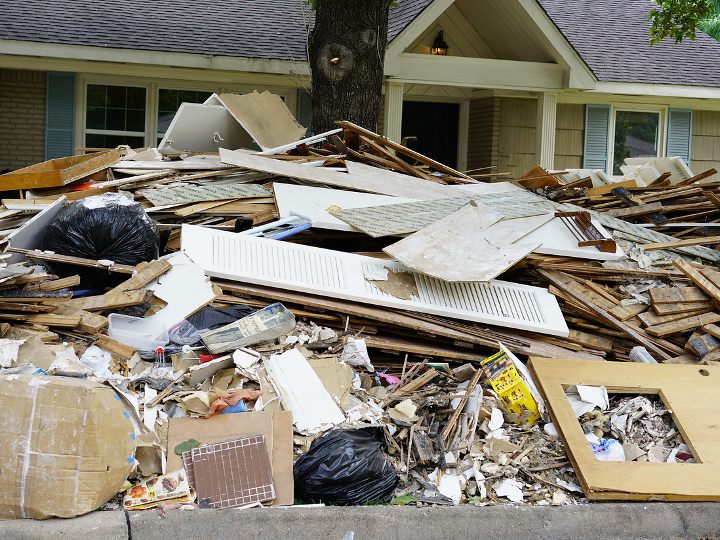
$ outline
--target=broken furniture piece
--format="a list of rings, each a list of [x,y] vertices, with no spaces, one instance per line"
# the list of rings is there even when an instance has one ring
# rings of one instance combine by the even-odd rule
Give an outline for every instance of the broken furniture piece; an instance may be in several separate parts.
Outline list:
[[[617,247],[615,241],[611,238],[604,237],[592,223],[589,212],[582,211],[578,212],[555,212],[555,216],[560,218],[562,221],[578,240],[578,247],[594,246],[603,252],[615,253]]]

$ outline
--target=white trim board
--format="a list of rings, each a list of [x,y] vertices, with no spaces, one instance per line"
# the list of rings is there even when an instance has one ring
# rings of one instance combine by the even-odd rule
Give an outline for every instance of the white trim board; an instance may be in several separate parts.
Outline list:
[[[299,212],[312,218],[314,227],[344,231],[361,232],[360,230],[348,224],[333,216],[330,212],[339,209],[355,208],[407,202],[413,202],[415,199],[372,194],[359,192],[280,183],[273,183],[273,190],[280,218],[291,217],[291,211]]]
[[[338,298],[392,308],[402,309],[566,337],[569,331],[556,299],[545,289],[495,280],[488,283],[448,283],[413,271],[399,263],[308,246],[208,229],[200,226],[182,225],[182,250],[210,276]],[[364,277],[388,271],[409,273],[415,281],[418,299],[404,300],[382,291]]]
[[[16,230],[3,239],[2,242],[11,247],[32,250],[40,248],[42,239],[49,224],[54,221],[57,216],[64,207],[66,196],[63,195],[32,218]],[[9,258],[5,259],[6,264],[12,264],[21,262],[27,259],[23,254],[12,253]]]
[[[618,260],[625,255],[623,250],[618,245],[614,253],[602,252],[595,246],[580,247],[577,240],[559,218],[555,218],[546,224],[531,232],[522,239],[522,243],[542,243],[533,253],[563,256],[604,261],[609,260]],[[592,223],[605,238],[613,238],[596,219],[591,218]]]

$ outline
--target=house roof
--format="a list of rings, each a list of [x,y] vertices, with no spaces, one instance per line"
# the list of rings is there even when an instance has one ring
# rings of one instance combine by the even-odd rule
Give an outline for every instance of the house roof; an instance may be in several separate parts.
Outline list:
[[[650,46],[649,41],[650,22],[648,16],[650,10],[658,6],[650,0],[537,0],[559,29],[600,81],[720,87],[720,43],[702,32],[697,32],[696,41],[686,40],[679,44],[667,39],[659,44]]]
[[[306,25],[311,14],[305,0],[247,0],[219,3],[207,0],[102,0],[3,0],[0,15],[0,39],[53,43],[99,47],[189,53],[194,54],[305,61]],[[402,0],[399,6],[390,10],[389,39],[396,37],[432,0]]]

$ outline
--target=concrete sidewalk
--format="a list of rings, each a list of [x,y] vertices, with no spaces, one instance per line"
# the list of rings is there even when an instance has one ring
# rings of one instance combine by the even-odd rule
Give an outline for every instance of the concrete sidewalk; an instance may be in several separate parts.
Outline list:
[[[0,522],[0,538],[36,540],[57,537],[82,540],[210,539],[275,540],[340,540],[349,531],[354,531],[356,540],[444,540],[463,539],[521,540],[602,539],[702,540],[720,538],[720,503],[597,503],[579,506],[547,507],[514,506],[427,508],[377,506],[344,508],[340,507],[310,508],[299,507],[219,511],[215,510],[173,511],[163,518],[156,511],[136,512],[96,512],[70,520],[20,520]]]

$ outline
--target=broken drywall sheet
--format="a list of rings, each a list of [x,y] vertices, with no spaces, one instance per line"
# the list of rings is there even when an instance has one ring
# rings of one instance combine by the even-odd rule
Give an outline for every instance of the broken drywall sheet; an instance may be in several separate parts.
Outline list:
[[[553,213],[524,218],[507,219],[487,206],[472,201],[454,213],[385,248],[385,252],[417,271],[449,282],[485,282],[489,281],[531,253],[539,244],[514,243],[533,230],[553,219]]]
[[[395,297],[405,300],[419,299],[419,295],[416,281],[412,273],[401,271],[394,271],[387,268],[380,268],[378,269],[368,269],[365,273],[365,279],[382,291]]]
[[[341,423],[345,420],[344,414],[323,385],[320,379],[303,355],[296,349],[292,349],[282,354],[271,356],[265,363],[268,375],[280,392],[283,409],[292,411],[294,425],[300,433],[310,435],[325,431]]]

